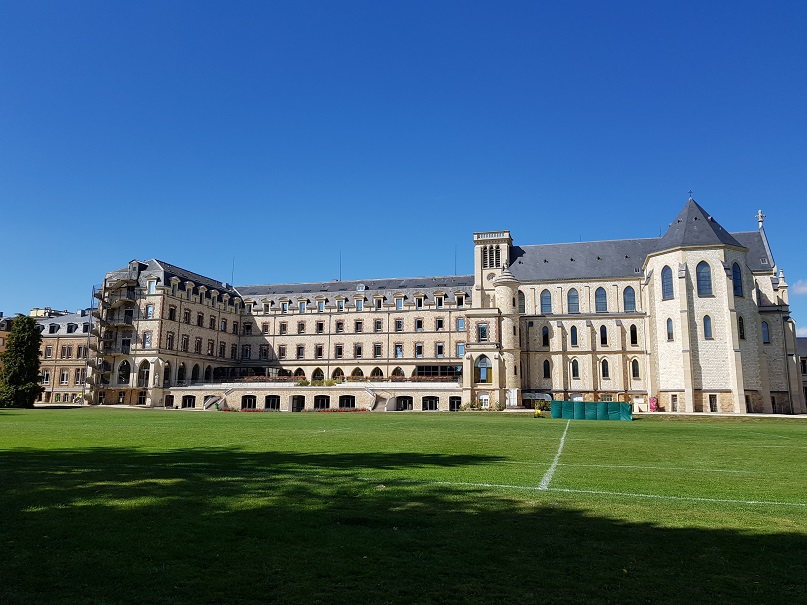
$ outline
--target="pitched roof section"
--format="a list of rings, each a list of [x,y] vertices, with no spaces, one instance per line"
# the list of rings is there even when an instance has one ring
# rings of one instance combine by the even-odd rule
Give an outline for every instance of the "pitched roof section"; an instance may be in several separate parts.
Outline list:
[[[690,246],[728,245],[742,247],[740,243],[708,214],[693,198],[689,198],[686,204],[659,243],[658,251]]]

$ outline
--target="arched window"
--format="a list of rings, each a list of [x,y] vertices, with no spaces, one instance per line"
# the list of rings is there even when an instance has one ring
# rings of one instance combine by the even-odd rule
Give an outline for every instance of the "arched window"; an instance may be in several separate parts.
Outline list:
[[[128,384],[130,379],[131,371],[131,367],[128,360],[124,360],[119,366],[118,375],[118,384]]]
[[[607,359],[603,359],[601,363],[601,375],[603,379],[608,379],[610,378],[609,371],[609,366],[608,361]]]
[[[567,296],[567,304],[569,313],[579,313],[579,297],[578,292],[574,287],[568,291]]]
[[[482,267],[484,268],[488,268],[488,249],[485,245],[482,249]]]
[[[178,368],[177,379],[180,384],[185,380],[186,376],[186,369],[184,363],[180,363],[180,364]]]
[[[294,377],[299,378],[305,378],[305,373],[303,369],[301,368],[297,368],[294,373]]]
[[[315,381],[323,381],[324,379],[324,373],[322,369],[321,368],[317,368],[313,371],[312,376],[312,380]]]
[[[745,338],[745,331],[744,320],[742,316],[738,316],[738,334],[740,339],[744,340]]]
[[[551,365],[549,360],[544,360],[543,365],[543,378],[548,380],[551,376]]]
[[[482,355],[475,361],[474,372],[474,383],[491,383],[492,381],[491,363],[487,356]]]
[[[545,327],[542,327],[542,346],[544,347],[548,347],[549,345],[549,330],[547,326],[543,326]]]
[[[577,360],[576,359],[571,361],[571,374],[573,379],[578,379],[579,377],[579,364]]]
[[[570,334],[571,346],[578,346],[578,331],[576,326],[571,326],[570,330]]]
[[[521,315],[526,313],[526,305],[525,296],[524,292],[520,291],[518,293],[518,311]]]
[[[671,318],[668,318],[666,323],[667,335],[667,340],[671,342],[674,338],[673,326],[673,322]]]
[[[763,321],[761,325],[762,335],[762,339],[763,343],[767,344],[771,342],[770,341],[769,327],[767,322]]]
[[[636,310],[635,291],[630,285],[623,290],[623,304],[625,312],[631,312]]]
[[[340,380],[344,379],[344,373],[342,369],[337,367],[333,370],[332,375],[332,379],[336,380]]]
[[[146,388],[149,386],[150,364],[144,360],[140,365],[138,369],[138,387],[142,388]]]
[[[674,298],[673,284],[672,271],[670,267],[665,265],[661,273],[662,297],[665,300]]]
[[[631,368],[632,378],[635,379],[639,379],[640,377],[640,372],[639,363],[637,359],[633,359],[631,363]]]
[[[595,312],[607,312],[608,310],[607,297],[605,289],[599,286],[595,292]]]
[[[207,383],[208,382],[212,380],[213,376],[213,371],[212,367],[209,365],[205,367],[204,378]]]
[[[163,374],[163,388],[167,388],[171,386],[171,369],[170,364],[166,363],[164,367]]]
[[[351,375],[352,378],[363,378],[364,376],[363,372],[360,368],[356,367],[352,372]]]
[[[607,329],[605,325],[600,326],[600,343],[603,347],[608,345],[608,336]]]
[[[703,331],[705,339],[713,339],[712,330],[712,321],[709,315],[705,315],[703,319]]]
[[[630,344],[635,346],[638,345],[638,332],[635,324],[631,324],[629,331],[630,333]]]
[[[552,313],[552,304],[550,291],[546,289],[541,292],[540,298],[541,310],[541,314],[548,314]]]
[[[396,367],[393,371],[391,375],[392,376],[398,378],[406,377],[403,371],[400,367]]]
[[[697,291],[699,296],[712,296],[712,282],[710,265],[705,261],[701,261],[696,267],[696,271]]]
[[[383,376],[383,372],[380,367],[375,367],[371,372],[371,377],[374,378],[382,378]]]
[[[739,297],[744,297],[742,279],[742,275],[740,267],[738,263],[734,263],[732,267],[732,277],[734,296]]]
[[[192,369],[191,374],[191,381],[194,382],[198,381],[200,376],[200,366],[197,364],[195,364]]]

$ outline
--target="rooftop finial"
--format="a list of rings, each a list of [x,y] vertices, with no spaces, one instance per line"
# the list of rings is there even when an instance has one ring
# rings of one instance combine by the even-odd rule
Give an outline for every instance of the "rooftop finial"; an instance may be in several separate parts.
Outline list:
[[[689,193],[689,199],[691,200],[693,199],[692,195],[693,197],[693,191],[690,189],[688,193]]]
[[[763,214],[761,208],[757,213],[756,217],[758,221],[759,227],[760,228],[762,228],[764,220],[767,216]]]

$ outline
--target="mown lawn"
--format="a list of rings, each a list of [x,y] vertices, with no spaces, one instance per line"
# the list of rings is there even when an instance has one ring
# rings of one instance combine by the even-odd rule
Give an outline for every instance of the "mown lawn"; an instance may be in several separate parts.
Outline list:
[[[617,603],[729,602],[736,603],[807,603],[807,421],[755,418],[642,418],[632,422],[571,421],[547,491],[537,489],[556,457],[567,422],[506,413],[245,414],[80,409],[0,411],[0,603]]]

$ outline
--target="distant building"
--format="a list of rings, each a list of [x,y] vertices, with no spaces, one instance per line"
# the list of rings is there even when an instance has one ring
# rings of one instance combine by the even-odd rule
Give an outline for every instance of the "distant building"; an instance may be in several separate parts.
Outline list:
[[[6,349],[7,340],[12,328],[13,318],[8,317],[4,317],[3,312],[0,312],[0,354],[2,354]],[[2,359],[0,359],[0,368],[2,368]]]
[[[40,396],[39,401],[46,403],[89,403],[88,381],[93,376],[89,364],[91,346],[96,346],[96,340],[91,337],[92,319],[89,308],[75,313],[63,312],[38,314],[38,323],[42,338],[40,353],[40,369],[42,385],[45,390]]]
[[[680,412],[791,413],[807,411],[784,275],[774,261],[759,212],[756,230],[730,234],[691,197],[662,238],[515,246],[508,231],[474,233],[474,271],[472,275],[244,286],[233,286],[157,260],[137,261],[109,274],[95,292],[99,307],[95,312],[92,402],[149,406],[259,408],[286,410],[344,408],[384,410],[443,410],[531,405],[536,398],[632,402],[637,408]]]
[[[797,340],[797,347],[798,351],[802,385],[804,400],[807,401],[807,337],[799,337]]]

